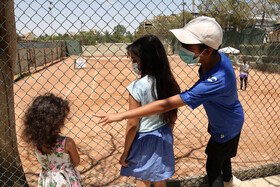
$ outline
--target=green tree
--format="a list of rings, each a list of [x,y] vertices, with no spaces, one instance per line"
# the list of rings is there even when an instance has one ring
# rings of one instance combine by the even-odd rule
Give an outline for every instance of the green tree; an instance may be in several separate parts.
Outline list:
[[[124,35],[126,32],[126,28],[122,25],[118,24],[118,25],[114,27],[113,32],[113,33],[117,33],[121,35]]]
[[[69,34],[65,33],[62,37],[62,40],[71,40],[72,38]]]
[[[62,40],[62,36],[64,36],[60,33],[58,33],[58,34],[53,36],[53,40]]]
[[[193,16],[190,12],[186,11],[184,13],[176,14],[178,15],[173,14],[169,16],[161,15],[155,16],[154,19],[140,24],[135,35],[136,39],[145,34],[152,34],[157,36],[163,43],[164,44],[170,44],[172,47],[172,54],[174,54],[177,40],[169,30],[179,28],[181,28],[185,23],[193,18]],[[147,27],[146,28],[147,22],[149,27]]]
[[[174,37],[172,33],[169,31],[172,29],[180,28],[186,24],[184,23],[193,18],[193,15],[189,12],[185,11],[183,17],[183,13],[177,14],[179,15],[161,16],[156,16],[154,20],[153,19],[153,24],[156,32],[154,34],[159,38],[162,40],[172,40]]]
[[[249,5],[251,8],[252,13],[256,16],[262,16],[261,26],[262,26],[266,17],[279,17],[280,5],[279,7],[280,1],[280,0],[258,0],[256,1],[250,2]]]
[[[142,35],[149,34],[155,34],[155,25],[153,24],[153,20],[148,20],[146,21],[139,24],[141,25],[139,25],[135,34],[135,37],[136,39],[142,36]]]
[[[35,41],[51,41],[52,39],[52,37],[46,34],[45,35],[41,35],[35,39],[37,40]]]
[[[95,39],[97,43],[105,43],[105,37],[102,33],[98,31],[98,32],[95,33]]]
[[[162,40],[170,40],[174,38],[173,34],[168,30],[173,29],[180,28],[184,25],[183,14],[181,13],[177,15],[173,15],[175,14],[169,16],[161,15],[155,16],[153,20],[147,21],[150,22],[152,26],[148,27],[144,23],[139,26],[136,33],[136,38],[138,38],[142,35],[147,34],[153,34],[155,35]],[[192,14],[189,12],[185,11],[184,16],[185,22],[193,18]]]
[[[223,28],[232,27],[236,29],[236,31],[238,31],[244,28],[252,26],[253,23],[252,18],[252,14],[250,10],[250,8],[247,2],[243,0],[201,0],[201,4],[198,7],[199,10],[201,15],[205,15],[209,16],[214,17],[217,21],[222,27]]]
[[[87,32],[85,31],[80,31],[80,32],[73,36],[73,38],[77,40],[81,40],[82,45],[85,45],[85,39]]]
[[[135,37],[134,36],[130,31],[127,31],[126,33],[126,37],[128,41],[129,42],[133,42]]]
[[[113,32],[113,34],[111,38],[112,38],[113,42],[117,43],[124,42],[125,38],[124,36],[126,32],[126,28],[122,25],[118,24],[118,25],[114,27]]]
[[[84,33],[83,42],[84,45],[96,45],[97,44],[96,39],[96,38],[95,34],[91,31],[87,32]]]
[[[108,30],[106,30],[104,36],[103,42],[106,43],[111,43],[112,41],[111,36]]]
[[[106,30],[104,34],[103,34],[99,31],[95,32],[89,31],[82,31],[72,36],[66,33],[62,35],[63,34],[58,34],[53,36],[53,40],[70,40],[72,39],[77,40],[81,40],[83,45],[95,45],[98,43],[111,43],[115,42],[116,43],[127,42],[131,42],[135,39],[134,35],[130,32],[126,32],[126,28],[122,25],[118,24],[113,30],[113,34],[111,34]],[[45,35],[41,35],[35,40],[38,41],[51,41],[52,37],[46,34]]]

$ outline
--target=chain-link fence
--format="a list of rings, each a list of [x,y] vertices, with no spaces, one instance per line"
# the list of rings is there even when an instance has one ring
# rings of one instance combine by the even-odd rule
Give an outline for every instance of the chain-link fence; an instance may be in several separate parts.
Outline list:
[[[237,156],[232,161],[233,169],[237,177],[243,179],[280,173],[279,147],[280,141],[279,116],[280,90],[279,13],[279,1],[261,0],[242,1],[208,0],[192,1],[170,0],[161,1],[103,0],[54,0],[50,1],[28,0],[14,0],[14,6],[16,29],[17,35],[10,41],[16,41],[18,47],[7,42],[1,46],[1,80],[1,98],[6,104],[2,104],[1,112],[1,169],[0,182],[1,186],[10,186],[8,182],[15,175],[17,180],[21,180],[21,187],[28,184],[35,187],[41,167],[36,159],[33,150],[21,139],[22,123],[22,116],[34,97],[47,92],[52,92],[71,101],[71,116],[62,133],[73,138],[77,145],[82,160],[78,168],[87,186],[131,185],[135,182],[133,178],[121,177],[118,161],[123,150],[126,121],[102,127],[97,125],[98,119],[92,117],[92,112],[120,112],[128,109],[128,93],[125,88],[138,77],[132,72],[131,62],[126,55],[126,46],[143,34],[150,33],[160,38],[168,54],[172,70],[182,90],[190,88],[197,79],[198,66],[186,66],[177,55],[178,43],[168,30],[182,27],[184,23],[199,15],[214,16],[224,29],[224,40],[221,47],[233,47],[239,50],[238,54],[227,53],[233,63],[239,87],[238,68],[235,63],[241,56],[246,57],[250,66],[247,90],[238,90],[239,98],[245,110],[245,122],[242,132]],[[208,121],[204,110],[201,106],[193,111],[187,107],[180,108],[174,131],[174,146],[176,165],[176,172],[170,180],[176,185],[187,186],[198,185],[205,182],[205,149],[209,136],[207,129]],[[14,15],[7,4],[13,1],[5,0],[1,4],[1,11],[5,16],[1,18],[1,44],[10,33],[4,26]],[[14,71],[13,86],[7,86],[8,72]],[[9,157],[16,154],[18,149],[20,161],[11,162]],[[11,57],[15,58],[15,65],[5,68]],[[12,89],[14,98],[6,96]],[[7,48],[11,48],[15,52],[7,53]],[[17,146],[13,136],[16,132]],[[6,115],[7,106],[10,109]],[[15,118],[9,116],[15,113]],[[5,122],[8,117],[11,122]],[[10,58],[5,60],[4,55]]]

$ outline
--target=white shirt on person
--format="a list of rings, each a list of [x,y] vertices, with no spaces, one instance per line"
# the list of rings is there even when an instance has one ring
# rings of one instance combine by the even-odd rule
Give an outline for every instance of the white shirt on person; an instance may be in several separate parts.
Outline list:
[[[147,75],[145,76],[132,82],[127,88],[127,89],[131,95],[136,101],[140,102],[141,106],[142,106],[157,100],[152,95],[152,89],[153,89],[155,93],[156,98],[157,97],[156,84],[155,82],[153,88],[152,88],[152,84],[155,79]],[[149,132],[157,129],[165,125],[166,124],[162,119],[162,115],[160,114],[155,114],[157,115],[146,116],[148,117],[143,117],[139,119],[139,127],[138,132]]]
[[[249,70],[249,66],[247,62],[246,64],[242,62],[242,63],[237,62],[237,66],[238,64],[240,68],[240,71],[239,69],[240,74],[244,75],[248,75]]]

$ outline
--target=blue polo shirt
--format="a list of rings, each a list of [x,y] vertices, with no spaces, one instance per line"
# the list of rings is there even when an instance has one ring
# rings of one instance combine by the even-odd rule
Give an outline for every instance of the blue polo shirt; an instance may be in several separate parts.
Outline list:
[[[218,143],[223,143],[229,141],[241,132],[241,129],[244,122],[244,114],[242,106],[238,98],[237,91],[237,87],[236,76],[232,66],[231,61],[223,53],[219,52],[221,56],[221,61],[217,64],[211,69],[207,72],[203,74],[201,73],[199,74],[200,78],[194,85],[193,87],[185,91],[180,94],[181,99],[190,107],[194,109],[201,105],[203,105],[209,120],[209,131],[213,140]]]

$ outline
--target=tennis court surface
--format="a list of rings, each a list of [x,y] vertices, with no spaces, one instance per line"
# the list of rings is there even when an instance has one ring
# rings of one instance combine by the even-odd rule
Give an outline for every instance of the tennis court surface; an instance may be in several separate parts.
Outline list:
[[[123,150],[126,121],[111,124],[104,127],[97,125],[99,119],[92,117],[92,113],[113,112],[120,112],[128,109],[128,93],[125,88],[138,77],[131,71],[131,61],[125,56],[103,57],[86,57],[86,67],[78,69],[74,68],[76,56],[71,56],[18,81],[14,84],[16,121],[19,150],[25,173],[30,186],[36,185],[38,175],[41,170],[32,150],[27,148],[21,137],[22,117],[27,107],[34,97],[47,92],[51,92],[69,100],[71,104],[71,114],[62,133],[73,138],[77,144],[81,158],[81,162],[78,169],[87,184],[92,186],[121,185],[134,183],[134,179],[119,176],[120,167],[118,160]],[[245,122],[241,137],[238,156],[233,159],[233,169],[238,170],[266,165],[275,163],[279,163],[280,152],[279,147],[280,142],[279,119],[280,88],[279,83],[280,78],[278,74],[269,74],[251,68],[246,91],[237,91],[245,112]],[[176,171],[172,179],[205,175],[205,149],[209,136],[207,132],[207,118],[204,110],[202,106],[192,111],[189,107],[181,107],[174,131],[174,147],[176,162]],[[182,91],[189,88],[198,80],[197,74],[198,66],[188,66],[181,62],[178,56],[170,56],[171,67]],[[235,68],[238,77],[238,70]]]

